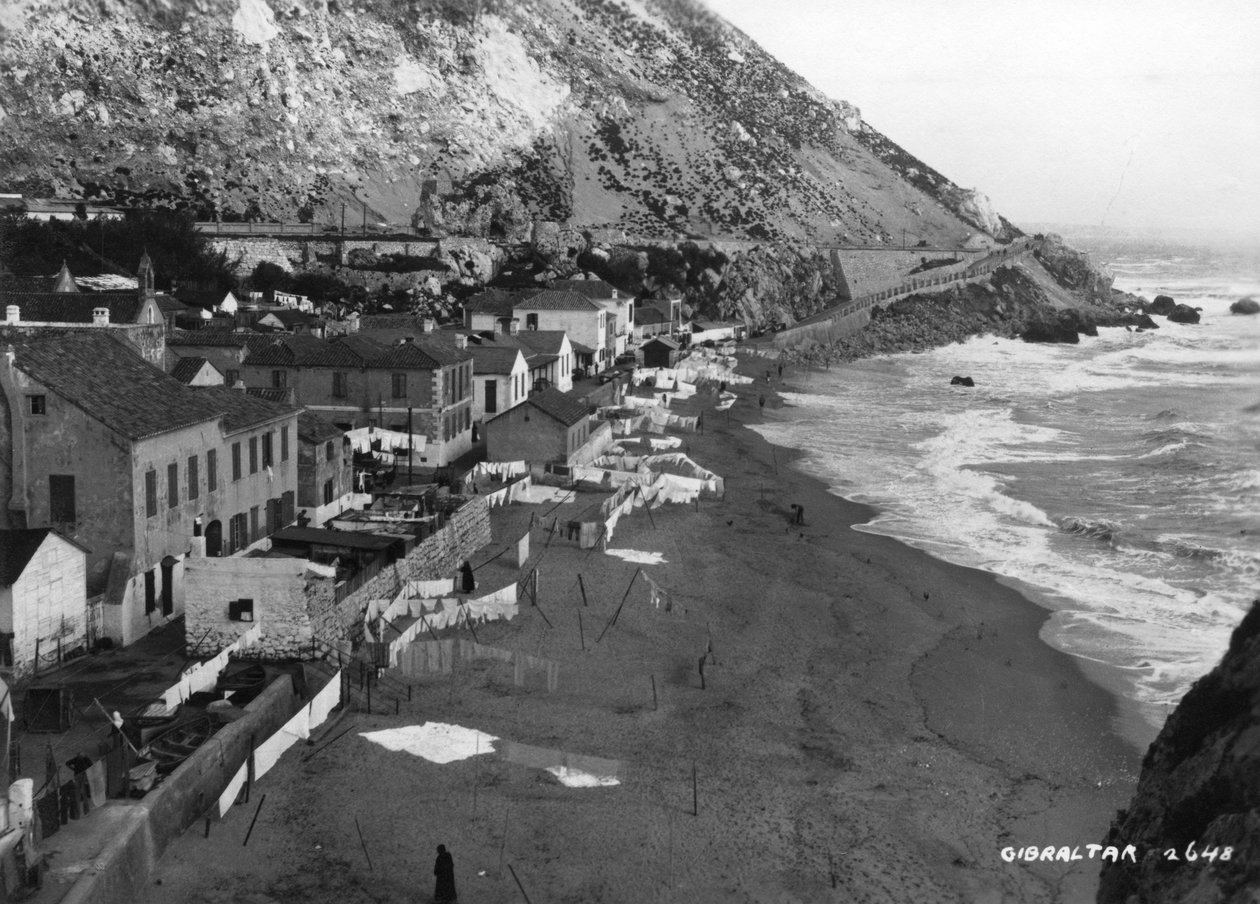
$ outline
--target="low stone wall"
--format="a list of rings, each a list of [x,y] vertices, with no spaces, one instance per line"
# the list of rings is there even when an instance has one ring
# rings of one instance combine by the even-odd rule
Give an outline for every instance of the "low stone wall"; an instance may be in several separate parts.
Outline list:
[[[245,707],[245,716],[223,727],[210,741],[200,747],[161,784],[138,803],[117,808],[125,811],[117,817],[119,825],[108,844],[62,899],[62,904],[130,904],[139,898],[158,859],[169,844],[210,808],[248,757],[253,743],[270,737],[292,717],[301,698],[290,675],[275,679],[257,698]],[[88,818],[103,816],[106,811],[99,811]]]
[[[326,643],[341,645],[354,645],[362,639],[362,614],[369,600],[391,599],[401,590],[405,581],[414,579],[425,580],[451,576],[463,561],[492,540],[488,502],[484,497],[474,496],[452,515],[443,528],[420,543],[408,555],[380,573],[353,593],[338,601],[334,593],[323,587],[308,600],[311,628],[315,636]]]

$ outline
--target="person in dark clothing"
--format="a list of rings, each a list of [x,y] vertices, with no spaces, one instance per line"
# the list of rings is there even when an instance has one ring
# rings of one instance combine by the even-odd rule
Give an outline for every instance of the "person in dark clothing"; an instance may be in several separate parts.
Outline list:
[[[765,399],[764,394],[759,397],[759,407],[764,411]]]
[[[457,894],[454,875],[453,858],[443,845],[438,845],[434,873],[436,880],[434,900],[438,904],[446,904],[457,900]]]
[[[465,593],[471,593],[475,588],[475,582],[473,573],[473,569],[469,561],[467,559],[460,568],[461,576],[461,590]]]

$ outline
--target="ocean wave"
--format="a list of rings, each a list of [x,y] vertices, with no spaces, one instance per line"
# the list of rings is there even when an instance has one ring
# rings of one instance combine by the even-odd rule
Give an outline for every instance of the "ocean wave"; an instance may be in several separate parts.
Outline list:
[[[1189,440],[1177,440],[1165,444],[1135,457],[1140,460],[1153,459],[1164,460],[1163,463],[1176,463],[1180,465],[1200,465],[1199,462],[1190,461],[1182,455],[1192,449],[1204,447],[1202,443],[1196,443]]]
[[[1093,519],[1076,516],[1066,516],[1059,521],[1059,529],[1067,533],[1105,541],[1109,543],[1113,542],[1122,525],[1118,522],[1112,520],[1100,518]]]

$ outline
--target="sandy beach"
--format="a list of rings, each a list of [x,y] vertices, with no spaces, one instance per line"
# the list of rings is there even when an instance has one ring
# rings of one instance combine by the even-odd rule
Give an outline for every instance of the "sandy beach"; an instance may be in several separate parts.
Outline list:
[[[641,565],[553,538],[540,525],[531,533],[535,557],[541,552],[539,607],[523,603],[518,619],[477,628],[479,642],[559,662],[557,690],[513,686],[511,665],[491,660],[458,661],[453,672],[414,678],[414,701],[341,716],[307,747],[299,744],[254,790],[267,796],[247,845],[242,844],[257,803],[236,807],[205,836],[197,826],[167,849],[145,902],[429,901],[436,844],[451,849],[461,902],[712,902],[843,901],[1091,901],[1099,863],[1006,863],[1001,848],[1097,843],[1132,792],[1141,753],[1118,734],[1119,705],[1070,659],[1037,639],[1046,613],[986,573],[948,565],[890,539],[852,530],[870,511],[837,497],[791,465],[796,453],[769,445],[744,424],[776,415],[777,389],[795,379],[790,369],[780,381],[733,387],[740,398],[727,415],[702,396],[706,431],[682,436],[689,457],[725,478],[726,499],[623,516],[610,548],[659,554],[662,563]],[[360,733],[432,721],[474,728],[498,738],[497,752],[442,764],[374,744]],[[545,770],[508,761],[506,741],[621,762],[619,785],[567,788]],[[520,535],[534,513],[563,521],[604,497],[584,493],[562,507],[516,505],[494,511],[495,544],[472,561],[482,563]],[[483,586],[501,587],[517,577],[503,557],[477,571]],[[639,567],[671,595],[673,611],[652,607]],[[789,525],[792,503],[805,506],[805,524]],[[697,663],[712,643],[702,687]]]

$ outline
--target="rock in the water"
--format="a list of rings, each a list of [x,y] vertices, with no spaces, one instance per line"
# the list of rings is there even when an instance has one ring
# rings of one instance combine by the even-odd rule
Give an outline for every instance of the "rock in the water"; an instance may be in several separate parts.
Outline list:
[[[1172,297],[1165,295],[1158,295],[1149,306],[1149,312],[1163,316],[1166,316],[1174,310],[1177,304]]]
[[[1230,309],[1231,313],[1236,314],[1251,315],[1260,314],[1260,303],[1253,298],[1247,297],[1239,300],[1230,305]]]
[[[974,379],[969,376],[964,377],[955,375],[951,381],[951,385],[958,385],[968,387],[975,387]]]
[[[1078,343],[1080,334],[1097,336],[1097,327],[1091,316],[1075,309],[1069,309],[1043,315],[1037,319],[1029,322],[1020,335],[1025,342],[1043,342]]]
[[[1159,329],[1158,324],[1148,315],[1144,313],[1137,313],[1134,318],[1134,325],[1141,329]]]
[[[1168,319],[1173,322],[1188,324],[1198,324],[1200,321],[1200,315],[1198,310],[1192,307],[1182,304],[1177,304],[1168,315]]]

